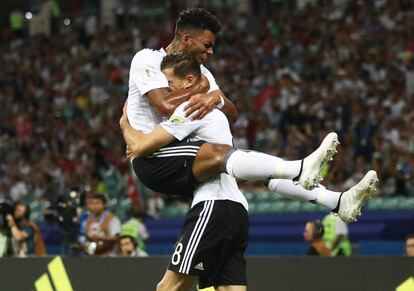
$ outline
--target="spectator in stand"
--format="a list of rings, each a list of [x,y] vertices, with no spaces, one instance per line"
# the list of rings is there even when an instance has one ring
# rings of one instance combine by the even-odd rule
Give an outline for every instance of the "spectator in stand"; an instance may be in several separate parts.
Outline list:
[[[405,255],[408,256],[414,256],[414,234],[411,234],[406,236],[405,245]]]
[[[148,256],[148,255],[143,249],[139,247],[138,240],[138,235],[135,228],[132,227],[132,228],[128,225],[123,225],[121,231],[120,236],[118,242],[118,249],[119,247],[118,253],[120,256],[139,257],[144,257]]]
[[[303,234],[305,242],[309,245],[309,247],[306,253],[307,255],[318,256],[332,256],[330,249],[326,245],[323,239],[324,229],[323,224],[318,220],[314,220],[312,221],[308,221],[305,226],[305,229]]]
[[[90,216],[86,222],[85,241],[83,245],[85,253],[92,255],[108,255],[114,253],[114,247],[118,239],[121,228],[120,219],[112,213],[106,209],[106,197],[102,194],[98,193],[93,195],[90,202]]]
[[[337,216],[331,213],[324,217],[322,222],[324,230],[323,239],[330,250],[333,256],[350,256],[352,253],[352,248],[349,240],[348,233],[349,233],[347,224],[344,222]]]
[[[124,231],[128,230],[130,233],[134,233],[133,237],[136,242],[137,246],[136,247],[141,251],[145,252],[145,243],[149,238],[150,237],[147,229],[144,223],[145,215],[143,212],[131,209],[131,210],[128,216],[129,216],[129,220],[125,222],[122,226],[122,230]]]
[[[6,217],[10,230],[11,234],[10,247],[10,254],[20,257],[25,257],[29,255],[46,255],[46,251],[39,228],[37,226],[34,222],[30,220],[30,208],[27,204],[19,203],[15,207],[13,215],[9,214]]]

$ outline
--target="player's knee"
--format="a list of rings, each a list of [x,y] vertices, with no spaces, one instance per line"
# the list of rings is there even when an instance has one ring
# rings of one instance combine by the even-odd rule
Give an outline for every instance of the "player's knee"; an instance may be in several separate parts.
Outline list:
[[[215,154],[213,160],[213,161],[215,168],[219,169],[220,172],[225,172],[226,165],[225,165],[229,155],[234,151],[234,148],[227,145],[214,145],[214,150]]]
[[[195,161],[193,165],[193,173],[196,179],[201,182],[216,176],[217,174],[225,172],[225,165],[226,157],[229,153],[233,151],[233,147],[226,145],[216,144],[204,143],[198,152]]]
[[[209,148],[210,155],[209,160],[216,168],[222,168],[224,165],[225,160],[228,153],[234,149],[231,146],[222,144],[208,144]]]

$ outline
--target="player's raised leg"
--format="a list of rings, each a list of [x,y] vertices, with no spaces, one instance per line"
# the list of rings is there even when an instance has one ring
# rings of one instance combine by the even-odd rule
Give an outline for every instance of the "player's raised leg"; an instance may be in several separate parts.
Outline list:
[[[312,203],[323,205],[331,209],[334,213],[338,213],[339,216],[343,221],[348,223],[356,221],[357,216],[361,215],[361,209],[364,204],[376,189],[376,185],[378,180],[376,171],[370,170],[359,183],[347,191],[342,193],[331,191],[323,187],[319,187],[312,190],[307,190],[289,180],[272,179],[268,179],[265,183],[270,190],[279,194],[287,198],[304,201],[308,201]]]
[[[234,177],[249,181],[255,181],[264,180],[269,177],[283,179],[289,179],[297,181],[300,185],[306,189],[313,189],[318,185],[321,179],[321,171],[324,166],[332,157],[336,152],[336,147],[339,143],[336,133],[330,133],[325,138],[318,149],[303,160],[289,161],[270,155],[254,151],[248,151],[236,150],[228,146],[212,144],[205,144],[201,146],[194,163],[193,168],[193,173],[200,182],[219,172],[225,172]]]

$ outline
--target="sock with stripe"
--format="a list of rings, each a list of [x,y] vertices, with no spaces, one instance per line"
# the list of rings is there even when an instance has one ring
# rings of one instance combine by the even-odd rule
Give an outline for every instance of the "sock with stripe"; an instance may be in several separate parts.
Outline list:
[[[259,152],[252,151],[246,152],[247,151],[236,150],[229,155],[225,164],[226,172],[230,175],[234,177],[249,181],[255,181],[264,180],[269,177],[287,179],[292,179],[298,176],[301,170],[301,160],[291,161],[286,161],[280,158]]]
[[[307,201],[313,203],[323,205],[327,207],[332,210],[335,209],[338,205],[341,193],[327,190],[324,186],[320,185],[312,190],[306,190],[301,186],[294,183],[293,181],[285,179],[271,179],[266,181],[265,185],[273,192],[276,192],[282,196],[291,199],[303,201]]]

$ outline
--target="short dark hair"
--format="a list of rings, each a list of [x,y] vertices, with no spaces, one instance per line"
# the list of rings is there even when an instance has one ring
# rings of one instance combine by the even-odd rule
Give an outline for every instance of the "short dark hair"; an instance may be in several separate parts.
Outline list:
[[[405,239],[407,240],[410,239],[414,239],[414,233],[412,233],[407,235],[406,235]]]
[[[312,220],[308,222],[311,223],[314,227],[313,234],[315,238],[322,238],[324,234],[324,227],[321,221],[319,220]]]
[[[179,17],[176,23],[175,33],[176,37],[186,29],[195,29],[206,30],[210,31],[215,34],[218,34],[221,30],[221,25],[219,20],[213,14],[206,10],[202,8],[189,8],[180,12]]]
[[[97,199],[102,201],[103,203],[104,204],[106,205],[107,201],[107,200],[106,196],[102,193],[98,193],[100,192],[93,194],[91,198],[93,199]]]
[[[126,239],[126,238],[130,239],[130,240],[133,244],[135,248],[139,245],[138,244],[137,240],[133,237],[129,235],[123,235],[119,237],[119,243],[122,239]]]
[[[161,71],[168,68],[172,68],[174,73],[178,78],[183,79],[189,74],[193,74],[199,80],[201,77],[200,65],[199,65],[195,56],[188,52],[182,51],[180,52],[174,52],[166,55],[163,59],[161,63]]]

